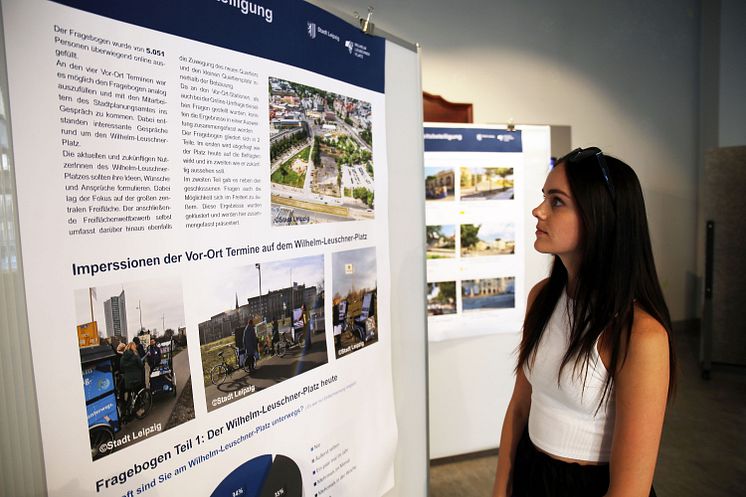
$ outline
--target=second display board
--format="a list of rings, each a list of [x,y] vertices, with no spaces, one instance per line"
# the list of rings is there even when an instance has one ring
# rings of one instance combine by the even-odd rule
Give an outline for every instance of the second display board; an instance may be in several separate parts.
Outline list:
[[[527,292],[544,274],[546,258],[533,250],[533,225],[530,210],[541,200],[541,188],[550,163],[549,126],[523,126],[509,132],[504,126],[477,125],[456,127],[452,124],[425,123],[425,180],[426,214],[427,300],[429,340],[436,341],[495,333],[513,333],[521,329]]]

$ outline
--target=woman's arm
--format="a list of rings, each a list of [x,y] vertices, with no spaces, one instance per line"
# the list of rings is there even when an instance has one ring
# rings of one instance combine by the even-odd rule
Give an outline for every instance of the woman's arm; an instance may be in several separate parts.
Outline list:
[[[506,412],[501,432],[500,444],[495,482],[493,488],[493,497],[510,497],[512,493],[512,481],[513,465],[517,446],[528,421],[531,399],[531,386],[521,368],[517,372],[513,393]],[[529,293],[527,300],[527,312],[532,306],[536,296],[546,283],[548,279],[545,279],[535,285]]]
[[[513,466],[517,446],[527,423],[531,400],[531,386],[522,370],[518,369],[516,380],[512,396],[506,412],[501,434],[498,462],[492,497],[510,497],[512,493],[512,480]]]
[[[610,461],[610,485],[606,497],[647,497],[650,493],[659,446],[667,400],[669,377],[669,344],[667,332],[659,322],[640,309],[636,307],[626,359],[617,373],[615,381],[616,415]]]

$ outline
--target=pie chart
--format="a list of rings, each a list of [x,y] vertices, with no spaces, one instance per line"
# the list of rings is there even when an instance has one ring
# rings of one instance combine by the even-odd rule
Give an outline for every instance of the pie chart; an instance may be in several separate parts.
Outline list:
[[[254,458],[244,463],[230,473],[217,487],[210,497],[303,497],[301,473],[296,463],[286,456],[265,454]]]

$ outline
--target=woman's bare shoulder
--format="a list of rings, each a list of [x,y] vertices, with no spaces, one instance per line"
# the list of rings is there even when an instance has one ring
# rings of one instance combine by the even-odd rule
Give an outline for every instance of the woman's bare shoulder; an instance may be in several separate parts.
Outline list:
[[[631,333],[633,336],[646,337],[647,339],[664,338],[668,339],[668,333],[662,323],[655,318],[650,314],[639,306],[640,305],[635,304],[634,309],[634,313]]]
[[[643,358],[643,360],[655,358],[656,362],[666,357],[666,363],[669,350],[669,338],[668,333],[663,324],[639,306],[635,304],[633,321],[630,335],[629,348],[629,355]]]
[[[548,277],[535,284],[529,292],[527,299],[527,309],[531,309],[530,308],[540,291],[545,287],[549,280]]]

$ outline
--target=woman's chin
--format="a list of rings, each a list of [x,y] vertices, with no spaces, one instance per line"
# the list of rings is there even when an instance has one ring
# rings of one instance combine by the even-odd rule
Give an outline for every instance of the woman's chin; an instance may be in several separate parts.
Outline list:
[[[546,241],[539,238],[534,241],[534,249],[538,252],[546,254],[550,254],[552,253]]]

